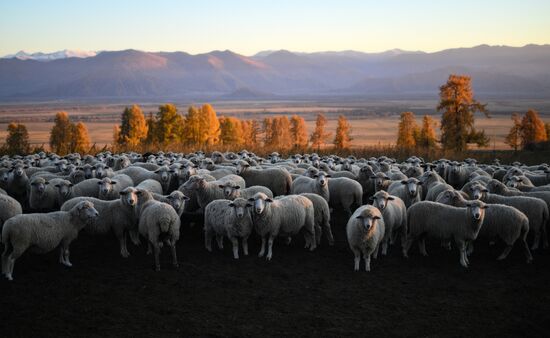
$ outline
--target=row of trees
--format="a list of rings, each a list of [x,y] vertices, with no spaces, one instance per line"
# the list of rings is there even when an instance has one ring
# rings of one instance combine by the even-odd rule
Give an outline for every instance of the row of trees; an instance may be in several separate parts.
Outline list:
[[[257,120],[242,120],[235,117],[218,116],[212,106],[208,104],[198,107],[192,106],[188,108],[186,115],[181,115],[174,104],[166,104],[161,106],[156,114],[150,113],[146,119],[140,107],[136,105],[125,108],[121,118],[121,124],[116,126],[114,130],[114,143],[121,149],[136,149],[144,145],[163,146],[174,144],[181,144],[194,147],[209,147],[217,145],[230,146],[256,146],[262,143],[266,147],[287,150],[292,148],[297,149],[305,149],[309,145],[313,148],[322,148],[333,134],[326,132],[327,121],[323,114],[318,114],[314,131],[308,136],[305,120],[297,115],[293,115],[290,119],[286,116],[270,117],[264,118],[261,123]],[[351,144],[351,126],[344,116],[340,115],[333,143],[336,148],[342,149],[349,148]]]
[[[508,134],[505,139],[505,143],[507,144],[516,151],[517,151],[520,146],[524,149],[529,149],[534,147],[539,143],[547,141],[550,131],[550,124],[545,124],[540,118],[537,111],[530,109],[525,113],[523,117],[516,113],[512,115],[513,124]]]

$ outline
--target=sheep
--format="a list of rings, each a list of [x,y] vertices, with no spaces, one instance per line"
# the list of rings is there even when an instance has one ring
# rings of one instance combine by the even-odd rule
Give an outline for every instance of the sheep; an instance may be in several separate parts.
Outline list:
[[[139,185],[143,181],[149,179],[157,180],[160,184],[161,179],[158,174],[143,168],[136,166],[130,166],[118,171],[117,174],[126,174],[131,178],[135,185]]]
[[[361,184],[363,191],[364,196],[363,197],[363,201],[365,201],[370,197],[376,192],[375,190],[374,181],[371,177],[375,175],[375,174],[371,166],[367,164],[361,168],[357,177],[357,181]]]
[[[242,238],[243,254],[248,256],[248,238],[252,232],[253,225],[248,206],[249,202],[245,199],[241,198],[237,198],[233,201],[220,199],[210,202],[205,209],[204,218],[205,246],[208,251],[212,252],[211,241],[215,235],[219,249],[223,249],[223,237],[227,236],[232,243],[233,255],[234,259],[239,259],[239,246],[238,239]]]
[[[383,217],[385,228],[385,233],[384,238],[382,241],[382,256],[387,254],[388,245],[394,243],[398,233],[400,234],[403,255],[406,256],[405,249],[407,230],[407,209],[402,199],[396,196],[393,196],[384,191],[378,191],[372,198],[374,206],[379,209]]]
[[[7,192],[19,202],[23,205],[26,205],[27,201],[27,186],[29,179],[27,175],[25,170],[28,166],[21,164],[15,164],[11,169],[8,175],[7,182]]]
[[[325,172],[335,178],[340,177],[346,177],[352,179],[356,179],[358,178],[358,174],[356,174],[350,171],[335,171],[331,169],[327,163],[319,163],[319,169]]]
[[[291,236],[297,234],[303,227],[305,230],[305,236],[306,243],[305,247],[313,251],[316,247],[316,241],[314,225],[314,209],[313,204],[307,197],[296,195],[285,196],[275,200],[268,197],[262,193],[257,193],[247,201],[254,203],[250,207],[253,209],[252,218],[255,230],[262,239],[262,245],[258,257],[263,257],[266,252],[266,241],[267,243],[267,252],[266,259],[271,261],[273,242],[277,236],[286,236],[288,245],[291,240]]]
[[[99,191],[98,186],[101,181],[96,178],[92,178],[73,185],[70,181],[64,180],[58,180],[54,185],[58,190],[58,203],[60,206],[68,200],[77,197],[90,197],[99,198]]]
[[[487,183],[486,187],[490,193],[493,193],[505,196],[522,196],[533,197],[541,199],[545,201],[550,211],[550,191],[533,191],[527,192],[517,191],[514,189],[508,187],[501,182],[493,179]]]
[[[101,179],[105,177],[111,177],[115,175],[113,170],[110,167],[103,163],[96,163],[94,167],[95,169],[95,177],[99,179]]]
[[[22,214],[22,209],[21,205],[17,200],[10,196],[6,194],[0,194],[0,237],[2,230],[3,224],[9,219],[17,215]]]
[[[547,204],[542,200],[538,198],[522,196],[503,196],[489,193],[488,189],[478,183],[470,186],[470,188],[466,192],[470,198],[481,200],[489,204],[502,204],[511,206],[516,208],[527,216],[529,220],[529,229],[534,233],[533,243],[530,250],[535,250],[539,247],[539,243],[542,235],[543,245],[546,249],[548,245],[548,240],[546,234],[546,228],[549,218],[549,210]]]
[[[279,168],[256,169],[251,167],[245,160],[238,160],[236,170],[237,174],[244,178],[247,186],[261,185],[267,187],[272,191],[274,196],[285,195],[290,192],[292,181],[290,174],[285,169]]]
[[[469,262],[466,253],[466,247],[467,243],[476,239],[481,228],[485,215],[485,211],[489,206],[481,201],[474,201],[466,203],[464,208],[459,208],[431,201],[421,201],[411,206],[407,211],[408,227],[408,237],[405,252],[407,254],[413,242],[418,239],[420,252],[423,256],[427,256],[427,252],[425,246],[425,237],[431,237],[444,241],[448,241],[454,239],[460,252],[460,264],[467,269]]]
[[[112,178],[106,177],[102,178],[100,182],[98,182],[99,189],[98,194],[98,198],[104,200],[114,200],[120,198],[120,192],[126,188],[134,185],[132,179],[128,176],[124,174],[116,174]]]
[[[166,203],[172,206],[177,213],[180,218],[185,208],[186,203],[190,198],[180,191],[176,190],[165,196],[156,193],[152,193],[154,199],[158,201]]]
[[[135,188],[138,189],[146,190],[153,193],[161,194],[163,193],[163,189],[161,183],[156,180],[152,179],[146,179],[138,184]]]
[[[225,199],[234,200],[239,197],[246,199],[246,200],[251,197],[256,193],[261,192],[267,195],[268,197],[273,198],[273,194],[267,187],[259,186],[252,186],[247,188],[241,189],[241,187],[232,181],[228,181],[223,184],[219,185],[219,188],[223,190]]]
[[[354,254],[354,270],[359,271],[360,262],[362,253],[365,263],[365,271],[370,271],[371,254],[375,258],[377,258],[379,246],[382,242],[385,235],[385,225],[383,217],[379,210],[375,207],[370,205],[364,205],[357,209],[350,218],[347,224],[346,229],[347,239],[351,250]]]
[[[85,229],[85,233],[92,234],[105,234],[112,231],[119,242],[120,248],[120,253],[122,257],[126,258],[130,255],[127,248],[126,241],[128,231],[136,230],[136,207],[138,200],[137,189],[129,187],[120,192],[120,197],[118,200],[108,201],[100,200],[93,197],[78,197],[70,199],[61,206],[61,211],[67,211],[82,201],[91,201],[99,212],[99,217]],[[133,238],[134,245],[139,243]]]
[[[306,197],[313,203],[314,211],[315,232],[317,245],[321,244],[320,243],[322,234],[325,234],[326,237],[330,246],[334,246],[334,239],[330,225],[330,209],[327,201],[322,197],[317,194],[313,193],[302,193],[299,195]]]
[[[434,171],[425,171],[419,178],[419,179],[422,183],[422,188],[423,186],[421,197],[422,201],[427,199],[428,192],[433,188],[440,184],[445,183],[445,182],[441,176]]]
[[[527,192],[534,191],[550,191],[550,185],[546,185],[535,187],[529,180],[529,179],[524,176],[510,176],[506,182],[506,185],[513,188],[517,188],[518,190]]]
[[[462,163],[455,162],[454,161],[449,170],[448,173],[447,183],[454,187],[456,189],[461,189],[468,179],[469,175],[473,168],[469,168],[465,167]]]
[[[56,179],[52,180],[52,184],[41,177],[34,177],[30,180],[29,197],[29,206],[31,210],[43,212],[47,212],[52,211],[60,206],[59,202],[58,193],[54,185],[65,180]]]
[[[393,181],[391,180],[389,176],[382,172],[379,172],[370,177],[373,182],[374,182],[375,192],[382,190],[388,191],[387,190],[388,188]]]
[[[50,213],[30,214],[21,214],[9,219],[4,225],[2,232],[2,242],[5,247],[2,257],[2,272],[9,281],[13,280],[13,271],[15,262],[28,248],[37,253],[46,253],[60,246],[60,251],[59,262],[68,267],[71,267],[69,246],[73,240],[77,238],[79,231],[92,221],[98,217],[98,212],[91,202],[83,201],[76,205],[68,211],[59,211]]]
[[[328,183],[329,189],[329,205],[333,208],[342,207],[349,217],[352,213],[351,208],[354,204],[357,207],[362,205],[362,198],[363,194],[362,187],[358,182],[348,178],[342,177],[338,178],[330,178]]]
[[[388,188],[387,192],[392,195],[396,196],[403,200],[407,208],[408,208],[415,203],[420,201],[421,199],[422,182],[415,178],[413,177],[401,181],[392,183]]]
[[[332,177],[331,176],[321,171],[314,175],[314,179],[307,177],[303,176],[299,177],[292,182],[290,194],[313,193],[317,194],[322,197],[329,203],[330,197],[328,182],[328,177]]]
[[[174,268],[178,267],[176,248],[176,243],[179,239],[181,222],[180,218],[172,206],[168,204],[154,200],[151,192],[145,189],[137,189],[139,221],[138,228],[139,234],[148,240],[148,255],[153,248],[154,258],[155,270],[160,272],[160,249],[164,243],[171,248],[172,260],[172,264]]]
[[[184,189],[188,191],[195,191],[199,207],[204,210],[207,205],[211,202],[216,199],[224,199],[224,192],[219,186],[225,186],[225,183],[229,182],[233,182],[237,185],[241,186],[245,186],[245,182],[241,177],[234,175],[230,175],[226,176],[219,180],[209,182],[204,178],[200,176],[196,175],[190,178],[183,186]]]
[[[533,260],[527,241],[527,237],[529,230],[529,220],[525,214],[513,207],[501,204],[492,204],[490,208],[486,210],[484,219],[479,233],[477,238],[486,238],[491,240],[497,237],[501,239],[506,245],[504,251],[498,256],[497,260],[502,260],[506,258],[512,249],[516,240],[521,239],[523,248],[527,263],[529,263]],[[438,196],[437,202],[458,207],[464,207],[468,202],[460,192],[456,191],[448,191]],[[473,251],[473,243],[469,243],[468,255]]]

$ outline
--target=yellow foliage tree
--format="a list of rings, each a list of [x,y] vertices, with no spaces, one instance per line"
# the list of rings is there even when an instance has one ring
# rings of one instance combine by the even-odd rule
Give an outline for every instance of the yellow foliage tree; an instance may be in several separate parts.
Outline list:
[[[437,142],[436,135],[435,127],[437,126],[437,122],[430,116],[424,115],[422,122],[422,124],[416,144],[420,147],[425,148],[431,148],[435,147]]]
[[[163,144],[167,144],[180,141],[183,133],[184,123],[183,117],[178,113],[175,105],[171,104],[166,104],[159,107],[159,111],[157,112],[157,116],[155,130],[156,137],[159,143]]]
[[[546,129],[544,123],[540,118],[537,111],[529,109],[522,119],[521,124],[521,134],[522,144],[524,148],[540,142],[547,141],[548,137],[546,133]]]
[[[75,152],[83,154],[88,152],[90,148],[90,140],[89,136],[88,131],[84,123],[79,122],[73,125],[73,129],[71,141],[71,152]]]
[[[64,155],[70,152],[71,148],[71,143],[73,131],[73,126],[69,119],[68,113],[64,112],[58,112],[55,116],[54,121],[54,125],[50,132],[50,139],[49,141],[51,150],[56,153],[60,155]]]
[[[269,118],[265,117],[263,121],[264,144],[264,147],[273,147],[274,139],[273,134],[273,127],[272,129],[273,122],[273,118]]]
[[[241,121],[234,117],[219,117],[220,135],[220,140],[221,144],[226,145],[242,145],[244,142],[244,137],[243,126],[245,121]]]
[[[511,118],[512,118],[513,124],[507,136],[506,137],[504,142],[507,144],[516,151],[517,151],[519,147],[521,144],[521,119],[519,115],[520,114],[514,113]]]
[[[410,112],[403,112],[400,117],[400,121],[398,127],[397,146],[403,148],[414,148],[416,145],[416,139],[415,137],[418,132],[418,127],[416,122],[414,113]]]
[[[210,104],[204,104],[201,108],[201,124],[201,132],[203,139],[201,143],[207,146],[211,146],[216,144],[219,142],[220,134],[220,124],[217,117],[216,112]]]
[[[284,149],[282,150],[289,149],[292,145],[292,141],[290,131],[290,122],[287,116],[280,116],[282,117],[277,117],[273,119],[272,128],[272,138],[273,146],[277,149]]]
[[[307,147],[308,141],[307,128],[305,122],[303,118],[297,115],[293,115],[290,120],[291,126],[290,130],[291,136],[293,140],[293,144],[294,148],[303,148]]]
[[[22,124],[11,122],[6,129],[8,133],[6,137],[6,152],[11,155],[25,155],[30,152],[29,135],[26,126]]]
[[[352,128],[345,116],[341,115],[338,118],[336,133],[334,140],[334,144],[337,149],[345,149],[349,148],[352,140],[351,134]]]
[[[321,146],[325,144],[332,134],[325,132],[327,121],[323,113],[318,113],[316,120],[315,128],[310,137],[311,147],[314,148],[320,149]]]
[[[132,107],[126,107],[121,117],[121,122],[119,138],[117,142],[121,145],[134,149],[146,139],[148,134],[148,126],[141,108],[137,105],[133,105]]]

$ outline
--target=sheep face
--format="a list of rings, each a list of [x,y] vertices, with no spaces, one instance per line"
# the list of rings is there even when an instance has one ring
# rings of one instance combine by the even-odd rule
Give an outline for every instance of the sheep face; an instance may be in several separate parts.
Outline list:
[[[106,165],[101,163],[97,163],[95,167],[95,174],[96,178],[101,179],[107,176],[107,169],[109,169],[110,168]]]
[[[373,215],[373,214],[370,210],[366,209],[365,211],[356,217],[358,221],[358,225],[363,231],[368,233],[369,232],[375,227],[376,223],[381,217],[378,215]]]
[[[346,159],[346,160],[343,161],[342,165],[342,169],[348,171],[352,171],[352,164],[354,164],[354,161]]]
[[[500,182],[496,180],[491,180],[487,185],[487,187],[488,191],[492,193],[501,194],[506,190],[506,186]]]
[[[469,196],[474,199],[478,200],[483,198],[484,194],[488,192],[488,189],[483,186],[479,184],[474,184],[476,185],[471,185],[469,189]]]
[[[209,159],[205,159],[201,161],[201,166],[200,166],[202,169],[213,170],[215,169],[215,164],[213,160]]]
[[[269,155],[270,162],[273,164],[276,163],[280,160],[280,155],[277,153],[275,152]]]
[[[15,166],[14,167],[12,170],[15,177],[23,177],[24,173],[25,175],[25,170],[23,170],[29,167],[21,164],[19,164]]]
[[[237,175],[241,175],[242,174],[248,170],[250,166],[247,162],[240,160],[242,161],[238,161],[236,168],[236,171]]]
[[[83,220],[87,223],[90,223],[94,221],[99,215],[98,211],[95,209],[93,203],[89,201],[83,201],[79,203],[73,208],[75,209],[79,219]]]
[[[255,213],[259,215],[261,215],[265,210],[268,204],[273,202],[273,200],[266,195],[262,193],[257,193],[251,199],[250,197],[248,201],[252,203],[250,206],[253,207]]]
[[[176,210],[179,210],[183,205],[189,198],[179,191],[173,191],[168,197],[169,204]]]
[[[297,154],[296,154],[292,156],[292,162],[296,164],[298,164],[302,162],[302,158],[301,155]]]
[[[31,185],[31,189],[35,191],[36,193],[40,195],[44,194],[46,187],[46,186],[50,183],[41,178],[36,178],[38,179],[34,179],[30,184]]]
[[[63,160],[56,162],[55,165],[58,171],[60,172],[64,172],[66,170],[67,166],[67,164],[65,160]]]
[[[117,182],[115,181],[113,181],[107,177],[105,177],[100,181],[98,182],[99,190],[100,195],[106,195],[110,193],[113,189],[113,185],[117,184]]]
[[[183,184],[183,188],[187,190],[197,190],[202,187],[206,186],[206,180],[200,176],[195,175],[191,177]]]
[[[390,180],[390,178],[386,175],[383,173],[380,172],[370,178],[374,180],[374,183],[375,187],[379,190],[383,188],[385,181]]]
[[[326,187],[328,184],[328,177],[330,177],[331,176],[323,172],[319,172],[318,174],[314,175],[314,177],[316,180],[317,184],[321,187]]]
[[[59,195],[63,197],[63,198],[67,198],[70,194],[71,193],[71,189],[73,185],[71,182],[67,181],[63,181],[55,185],[56,189],[57,188]]]
[[[312,178],[319,173],[319,170],[317,168],[313,167],[309,167],[307,171],[304,173],[304,177],[305,176]]]
[[[236,216],[238,219],[242,219],[245,215],[247,211],[247,208],[249,205],[248,201],[242,198],[238,198],[228,204],[228,206],[233,208]]]
[[[85,179],[89,179],[93,177],[94,175],[94,167],[88,164],[82,166],[82,171],[83,169]]]
[[[196,166],[193,164],[191,163],[187,165],[180,170],[181,174],[179,175],[181,180],[186,181],[191,177],[197,174]]]
[[[489,206],[480,201],[473,201],[466,204],[469,213],[475,221],[479,221],[479,220],[483,219],[484,215],[485,215],[485,211]]]
[[[416,197],[418,193],[418,186],[423,184],[418,179],[414,178],[408,178],[410,179],[401,181],[401,184],[406,185],[407,189],[407,191],[411,197]]]
[[[395,198],[384,191],[378,191],[373,197],[373,205],[379,209],[381,211],[383,211],[386,207],[388,203],[388,201],[391,201],[395,199]]]
[[[170,172],[171,170],[166,166],[162,166],[162,167],[156,170],[155,173],[157,173],[159,175],[162,182],[167,183],[170,179]]]
[[[121,191],[120,194],[122,203],[126,205],[132,206],[132,207],[137,205],[138,201],[138,190],[132,187],[128,187]]]
[[[224,194],[225,197],[228,198],[234,197],[234,196],[236,193],[240,188],[240,186],[236,185],[235,186],[232,182],[228,182],[224,185],[219,185],[219,188],[223,190]]]
[[[77,168],[70,176],[71,182],[74,183],[78,183],[83,181],[87,178],[85,178],[85,174],[82,170],[78,169]]]

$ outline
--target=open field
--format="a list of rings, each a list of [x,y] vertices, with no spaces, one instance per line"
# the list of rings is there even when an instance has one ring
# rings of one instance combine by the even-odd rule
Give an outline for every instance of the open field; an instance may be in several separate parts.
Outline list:
[[[211,102],[219,115],[228,115],[246,119],[261,119],[267,116],[300,114],[305,118],[309,131],[313,129],[315,117],[318,112],[324,112],[329,120],[329,131],[334,132],[338,115],[343,113],[352,121],[354,146],[383,145],[394,144],[396,137],[399,114],[404,111],[412,111],[417,115],[419,124],[423,114],[433,115],[437,121],[441,116],[435,112],[436,100],[354,100],[344,101],[340,100],[312,101],[243,101]],[[100,145],[109,144],[112,140],[113,125],[118,124],[124,105],[116,103],[108,104],[71,102],[46,102],[42,103],[16,104],[0,104],[0,139],[4,139],[7,124],[13,120],[26,124],[30,132],[31,143],[39,145],[48,143],[49,132],[55,112],[66,110],[74,121],[82,121],[87,124],[92,141]],[[497,101],[486,101],[491,112],[491,119],[478,114],[476,121],[477,128],[485,129],[487,135],[492,139],[490,149],[508,149],[503,140],[511,125],[510,115],[514,112],[522,113],[531,108],[538,110],[544,122],[550,122],[550,102],[542,100],[499,100]],[[145,103],[140,105],[145,113],[155,112],[160,103]],[[200,103],[190,102],[175,102],[183,114],[189,105]]]

